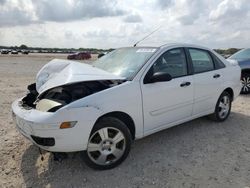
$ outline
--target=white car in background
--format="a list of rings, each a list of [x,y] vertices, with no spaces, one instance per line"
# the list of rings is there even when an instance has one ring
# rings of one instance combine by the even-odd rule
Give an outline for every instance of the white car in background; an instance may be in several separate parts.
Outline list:
[[[211,115],[215,121],[225,121],[230,113],[232,101],[239,95],[241,88],[240,78],[241,70],[237,63],[230,63],[212,50],[200,46],[183,44],[171,44],[158,47],[130,47],[118,49],[102,57],[90,65],[64,60],[53,60],[43,67],[37,75],[35,84],[29,85],[29,95],[17,100],[12,104],[13,116],[19,131],[32,142],[42,149],[53,152],[66,152],[83,151],[84,159],[89,166],[98,169],[110,169],[121,163],[128,155],[132,141],[162,130],[202,116]]]

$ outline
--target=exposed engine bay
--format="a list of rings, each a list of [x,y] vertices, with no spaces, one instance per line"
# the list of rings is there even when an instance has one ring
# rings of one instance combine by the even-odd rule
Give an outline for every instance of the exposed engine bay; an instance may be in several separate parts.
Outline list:
[[[22,99],[22,103],[21,105],[26,109],[30,109],[34,108],[40,111],[49,112],[54,112],[61,108],[62,107],[72,102],[82,98],[98,92],[112,87],[120,84],[124,82],[124,80],[103,80],[99,81],[88,81],[75,83],[56,87],[48,90],[44,92],[41,94],[38,93],[36,89],[36,84],[34,83],[28,86],[27,88],[30,92]]]

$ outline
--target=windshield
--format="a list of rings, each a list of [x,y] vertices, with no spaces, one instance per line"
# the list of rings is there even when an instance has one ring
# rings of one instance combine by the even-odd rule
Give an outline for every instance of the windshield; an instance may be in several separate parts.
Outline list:
[[[107,54],[99,59],[93,63],[93,66],[101,69],[114,74],[118,76],[125,77],[126,79],[130,79],[133,78],[140,69],[151,56],[156,52],[157,48],[150,48],[148,47],[144,48],[132,47],[130,48],[121,48],[113,51]]]
[[[229,59],[237,59],[235,60],[239,59],[243,60],[244,59],[250,59],[250,49],[243,49],[241,50],[230,57]]]

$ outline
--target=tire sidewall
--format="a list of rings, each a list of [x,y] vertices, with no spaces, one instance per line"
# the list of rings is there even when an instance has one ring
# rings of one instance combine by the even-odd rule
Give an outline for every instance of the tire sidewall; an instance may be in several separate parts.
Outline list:
[[[220,96],[217,102],[215,110],[215,115],[217,120],[221,122],[226,120],[230,114],[231,112],[232,98],[232,97],[228,92],[224,91]],[[228,96],[230,100],[230,104],[228,114],[223,118],[222,119],[219,115],[219,104],[221,100],[224,96]]]
[[[121,131],[123,134],[125,138],[126,146],[125,150],[121,158],[114,162],[114,163],[107,165],[100,165],[93,162],[88,155],[87,150],[83,151],[83,158],[86,164],[90,167],[94,169],[100,170],[104,170],[111,169],[117,166],[123,162],[127,157],[129,153],[131,146],[132,141],[132,137],[130,132],[128,128],[125,123],[118,119],[113,117],[106,117],[101,119],[95,124],[95,125],[92,130],[90,135],[89,138],[90,139],[93,134],[100,129],[107,127],[112,127],[117,129]]]

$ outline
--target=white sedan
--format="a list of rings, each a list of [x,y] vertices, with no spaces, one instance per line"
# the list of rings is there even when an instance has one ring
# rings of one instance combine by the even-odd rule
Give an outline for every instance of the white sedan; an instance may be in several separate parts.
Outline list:
[[[110,169],[120,164],[128,155],[132,141],[162,130],[202,116],[210,115],[216,121],[225,121],[230,113],[232,101],[239,95],[241,88],[240,78],[241,70],[237,63],[227,61],[212,50],[200,46],[183,44],[170,44],[159,47],[130,47],[117,49],[99,59],[92,64],[85,64],[64,60],[53,60],[43,67],[37,75],[35,84],[28,85],[28,95],[13,102],[12,107],[14,120],[20,133],[40,148],[53,152],[66,152],[83,151],[85,161],[90,167],[98,169]]]

